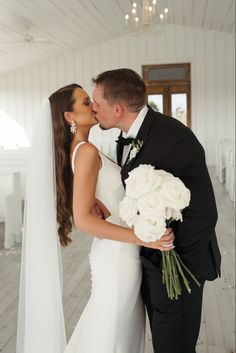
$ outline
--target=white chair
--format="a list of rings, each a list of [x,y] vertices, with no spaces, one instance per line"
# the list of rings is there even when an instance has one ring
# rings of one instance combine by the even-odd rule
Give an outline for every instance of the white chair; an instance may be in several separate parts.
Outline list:
[[[14,194],[12,194],[5,197],[5,227],[4,244],[4,248],[7,249],[11,248],[14,244],[15,242],[14,233],[15,229],[14,228],[15,224],[14,220],[15,200]]]
[[[15,239],[16,243],[21,243],[21,239],[22,219],[22,191],[21,174],[20,172],[17,172],[13,173],[13,191],[15,202],[15,208],[14,225]]]
[[[220,178],[220,172],[221,174],[220,167],[220,152],[221,154],[220,147],[220,143],[222,142],[218,141],[217,140],[215,147],[215,171],[217,178]]]
[[[21,203],[24,196],[25,175],[28,159],[30,148],[20,148],[16,150],[0,150],[0,222],[6,222],[5,230],[6,229],[5,235],[7,239],[6,242],[6,246],[9,247],[12,242],[11,237],[16,243],[21,241],[22,213],[22,207]],[[12,195],[12,197],[8,198],[5,197]],[[12,231],[14,235],[10,235]],[[11,205],[13,201],[14,205]]]
[[[16,243],[21,243],[22,217],[22,210],[21,187],[21,172],[15,172],[12,176],[13,190],[12,194],[5,197],[5,242],[4,244],[5,248],[10,248]]]
[[[225,185],[230,197],[232,201],[235,201],[235,148],[229,147],[226,151],[226,160],[225,179]]]
[[[216,174],[219,179],[220,183],[225,183],[226,173],[226,153],[229,148],[233,148],[234,146],[234,141],[229,139],[224,139],[226,140],[221,140],[217,142],[216,147]]]

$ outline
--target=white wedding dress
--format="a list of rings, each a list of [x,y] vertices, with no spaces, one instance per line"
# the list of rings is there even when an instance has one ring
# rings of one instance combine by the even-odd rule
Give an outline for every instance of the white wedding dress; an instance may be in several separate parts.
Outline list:
[[[144,353],[145,317],[144,309],[140,293],[140,289],[142,272],[139,251],[139,247],[135,245],[122,242],[97,238],[95,237],[93,241],[89,257],[91,270],[91,282],[92,280],[91,296],[84,311],[83,312],[68,344],[64,353]],[[120,171],[120,167],[101,153],[102,166],[99,172],[96,190],[96,198],[104,204],[111,214],[106,220],[114,224],[123,225],[119,217],[118,207],[119,203],[124,197],[124,190],[121,182]],[[74,171],[74,166],[75,154],[82,142],[75,147],[72,158],[72,168]]]

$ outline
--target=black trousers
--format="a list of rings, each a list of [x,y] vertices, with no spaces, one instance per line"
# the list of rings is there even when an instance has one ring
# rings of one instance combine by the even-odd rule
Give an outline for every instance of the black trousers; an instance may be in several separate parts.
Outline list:
[[[148,313],[152,335],[154,353],[196,353],[196,345],[199,333],[201,321],[202,301],[204,282],[203,280],[199,280],[201,287],[198,287],[194,282],[190,282],[191,294],[188,293],[182,284],[182,293],[178,300],[172,300],[168,299],[166,289],[162,282],[162,277],[161,270],[155,266],[145,258],[142,258],[143,266],[142,295]]]

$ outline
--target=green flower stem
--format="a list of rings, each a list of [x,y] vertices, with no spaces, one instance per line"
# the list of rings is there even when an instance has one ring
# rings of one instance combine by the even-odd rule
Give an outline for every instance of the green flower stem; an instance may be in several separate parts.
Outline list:
[[[181,295],[182,294],[182,290],[178,274],[178,270],[176,266],[175,265],[176,278],[178,289],[178,295]],[[175,260],[173,256],[172,255],[173,259],[173,263],[175,263]]]
[[[173,283],[175,294],[175,299],[178,299],[178,297],[181,293],[181,288],[178,278],[178,276],[176,267],[173,255],[174,254],[170,253],[171,264],[173,273]]]
[[[168,254],[170,265],[170,276],[171,280],[172,294],[171,299],[174,299],[176,296],[176,288],[174,274],[174,268],[171,253]]]
[[[168,251],[162,252],[163,260],[163,284],[166,285],[167,293],[169,298],[173,299],[175,297],[176,299],[176,294],[177,290],[175,284],[174,276],[174,272],[175,266],[172,260],[172,257],[170,252]]]
[[[191,293],[191,289],[189,283],[189,282],[184,273],[184,269],[188,273],[193,280],[199,287],[201,286],[197,279],[185,265],[182,261],[179,255],[173,249],[169,251],[162,251],[162,282],[166,287],[168,298],[173,299],[177,299],[182,294],[182,290],[180,280],[180,275],[186,288],[189,293]],[[166,226],[169,227],[173,219],[168,219],[170,220],[166,220]]]
[[[166,252],[167,265],[168,281],[169,290],[170,298],[173,298],[172,281],[172,275],[171,271],[170,256],[169,251]]]
[[[163,284],[165,284],[166,276],[166,259],[164,255],[164,254],[163,252],[162,261],[162,280]]]
[[[178,260],[181,265],[185,270],[191,277],[198,286],[200,287],[201,285],[196,278],[186,266],[182,261],[179,255],[180,254],[178,254],[173,250],[175,254],[178,259]]]
[[[200,284],[195,277],[184,264],[181,259],[179,255],[173,250],[168,251],[162,251],[162,279],[163,283],[166,287],[168,298],[173,299],[178,299],[182,292],[179,276],[181,277],[188,292],[191,293],[191,289],[189,285],[189,281],[187,279],[184,273],[183,269],[188,273],[198,286],[200,286]]]
[[[189,285],[189,283],[186,277],[183,272],[182,268],[179,261],[178,260],[178,259],[175,252],[173,252],[173,254],[175,258],[176,264],[178,268],[180,274],[187,290],[190,294],[191,293],[191,289]]]
[[[172,300],[175,296],[176,298],[176,292],[177,288],[175,286],[174,269],[171,253],[172,252],[168,251],[169,254],[168,255],[170,267],[170,278],[171,286],[172,292],[171,290],[172,296]]]
[[[166,284],[166,287],[168,295],[169,296],[167,281],[167,277],[166,262],[166,258],[164,255],[163,257],[162,261],[163,259],[162,265],[163,263],[162,268],[162,281],[165,286]]]
[[[167,258],[165,255],[164,266],[165,282],[164,284],[166,285],[167,293],[168,293],[168,297],[170,297],[170,293],[169,280],[168,267]]]

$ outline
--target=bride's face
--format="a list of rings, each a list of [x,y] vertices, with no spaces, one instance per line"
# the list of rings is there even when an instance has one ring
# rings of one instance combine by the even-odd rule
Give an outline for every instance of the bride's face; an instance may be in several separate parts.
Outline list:
[[[80,88],[76,88],[74,91],[73,96],[74,103],[73,106],[73,110],[70,114],[70,118],[74,120],[79,128],[79,126],[83,127],[88,126],[88,127],[96,125],[97,123],[94,112],[92,110],[92,103],[89,96],[88,95],[84,90]]]
[[[93,106],[93,110],[98,121],[101,129],[106,130],[115,127],[117,122],[115,116],[116,118],[116,113],[115,115],[116,110],[114,105],[109,104],[107,100],[103,98],[103,91],[102,87],[98,86],[96,86],[93,92],[93,99],[94,101]]]

